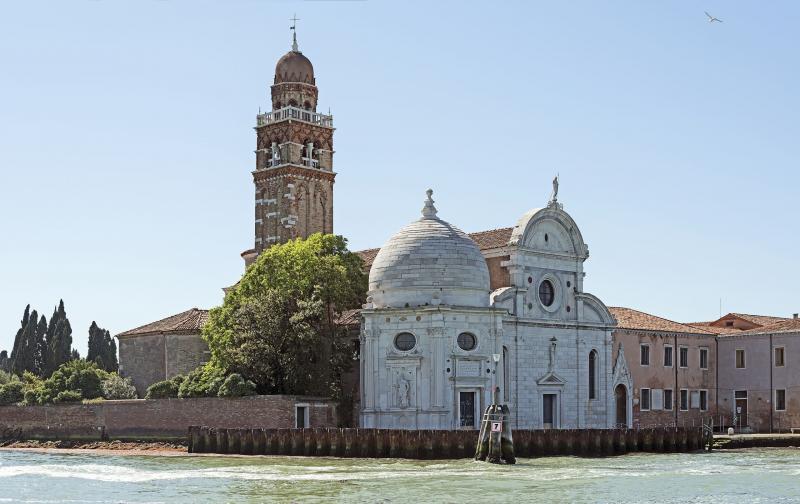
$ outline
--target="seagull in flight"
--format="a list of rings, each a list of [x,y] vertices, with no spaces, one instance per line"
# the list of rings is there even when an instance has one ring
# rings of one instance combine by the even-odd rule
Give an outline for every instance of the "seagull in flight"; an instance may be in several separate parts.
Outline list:
[[[705,13],[709,20],[709,23],[717,22],[721,22],[723,21],[713,16],[706,11],[705,12]]]

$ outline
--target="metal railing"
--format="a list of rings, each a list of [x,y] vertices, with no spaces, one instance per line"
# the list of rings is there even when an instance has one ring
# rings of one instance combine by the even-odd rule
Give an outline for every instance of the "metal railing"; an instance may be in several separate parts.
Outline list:
[[[321,126],[329,127],[333,127],[333,116],[319,113],[292,106],[289,106],[257,115],[257,125],[258,127],[285,120],[297,120]]]

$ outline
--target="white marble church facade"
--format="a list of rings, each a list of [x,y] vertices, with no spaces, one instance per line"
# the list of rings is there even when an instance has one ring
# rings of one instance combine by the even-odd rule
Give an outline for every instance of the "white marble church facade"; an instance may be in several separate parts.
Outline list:
[[[502,263],[509,273],[508,285],[491,292],[488,266],[477,245],[467,235],[438,217],[429,193],[421,218],[402,229],[381,248],[370,269],[369,297],[362,313],[360,375],[361,391],[360,426],[366,428],[447,429],[478,427],[482,410],[491,402],[495,385],[500,402],[510,405],[515,428],[607,428],[615,424],[614,375],[611,359],[613,319],[603,302],[583,290],[583,264],[589,254],[578,227],[554,197],[546,208],[528,211],[518,222],[505,249],[508,259]]]

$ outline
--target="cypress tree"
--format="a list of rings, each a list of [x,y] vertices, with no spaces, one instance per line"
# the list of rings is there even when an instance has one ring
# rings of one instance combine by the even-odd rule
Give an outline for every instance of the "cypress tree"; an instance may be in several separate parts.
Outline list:
[[[12,361],[12,371],[16,374],[21,375],[26,371],[37,373],[37,354],[39,350],[39,344],[37,339],[38,319],[38,314],[35,310],[31,312],[24,329],[23,329],[19,339],[19,344],[15,351]]]
[[[0,370],[4,371],[5,372],[10,372],[10,360],[8,356],[8,352],[4,350],[0,352]]]
[[[59,304],[55,309],[46,330],[44,341],[43,376],[48,377],[61,365],[73,359],[72,350],[72,330],[68,319],[66,313],[63,300],[60,300]]]
[[[118,371],[117,350],[116,345],[108,330],[102,329],[93,321],[89,329],[89,339],[87,360],[97,363],[103,369],[107,371],[114,372]]]
[[[28,304],[25,309],[21,323],[21,328],[17,331],[12,349],[12,352],[10,358],[13,361],[15,357],[19,350],[21,344],[22,334],[28,322],[30,314],[30,304]]]
[[[34,373],[40,376],[45,372],[48,350],[46,342],[46,335],[48,324],[45,316],[42,315],[37,325],[35,336],[35,352],[34,356],[35,368]]]

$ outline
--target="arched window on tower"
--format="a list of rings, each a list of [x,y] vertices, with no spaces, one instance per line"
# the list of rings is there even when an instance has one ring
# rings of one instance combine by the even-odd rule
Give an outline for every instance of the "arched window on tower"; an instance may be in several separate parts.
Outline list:
[[[597,364],[598,354],[596,350],[592,350],[589,354],[588,372],[589,388],[589,399],[597,399]]]

